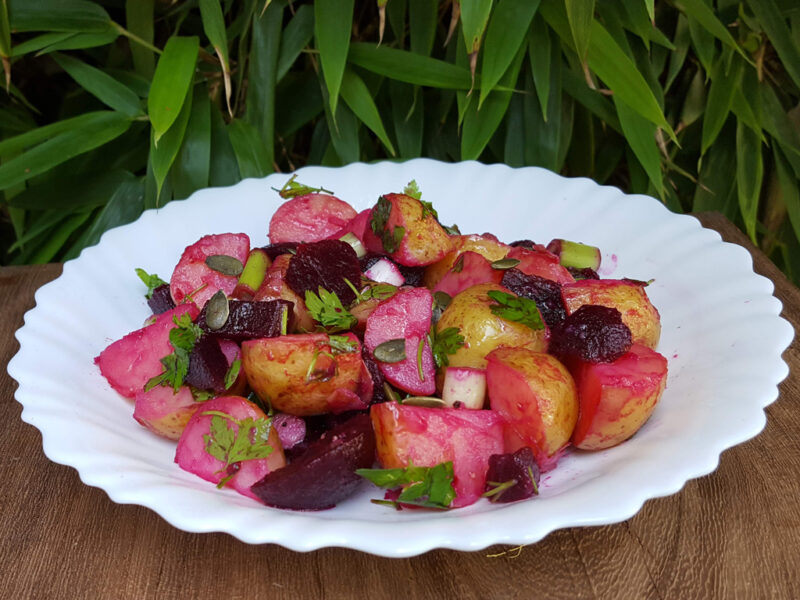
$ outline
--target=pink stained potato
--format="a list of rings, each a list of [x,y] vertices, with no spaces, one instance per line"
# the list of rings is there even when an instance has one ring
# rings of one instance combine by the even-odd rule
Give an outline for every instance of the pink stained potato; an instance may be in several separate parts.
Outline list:
[[[181,386],[177,393],[170,387],[158,385],[146,392],[141,390],[136,396],[133,416],[136,421],[152,432],[168,439],[178,440],[190,419],[204,403],[195,402],[189,386]]]
[[[284,466],[286,462],[278,434],[274,427],[270,427],[267,443],[274,449],[267,458],[242,461],[226,468],[225,463],[206,452],[206,437],[210,434],[212,415],[203,414],[209,411],[217,411],[228,415],[237,421],[241,421],[249,417],[253,419],[266,419],[266,415],[257,407],[242,397],[232,396],[222,396],[209,401],[190,419],[179,440],[174,461],[183,469],[198,476],[207,481],[217,484],[232,472],[233,476],[225,485],[250,498],[258,499],[250,490],[251,486],[269,473]],[[238,425],[227,420],[228,428],[238,433]]]
[[[402,468],[411,464],[430,467],[448,461],[453,462],[455,499],[452,504],[454,508],[466,506],[477,501],[484,491],[489,456],[504,453],[502,418],[491,410],[468,410],[444,408],[427,408],[388,402],[374,405],[369,409],[375,433],[378,459],[383,468]]]
[[[666,386],[668,369],[666,357],[640,344],[634,344],[630,351],[613,363],[587,363],[581,362],[571,365],[577,386],[580,403],[580,414],[572,438],[573,443],[578,449],[597,450],[612,447],[632,437],[650,417]]]
[[[95,358],[95,362],[113,389],[126,398],[134,398],[150,379],[164,371],[160,359],[174,351],[169,341],[169,332],[176,326],[173,319],[188,313],[192,320],[197,318],[199,311],[193,304],[184,304],[158,315],[154,323],[132,332],[111,344]]]
[[[225,275],[210,268],[205,262],[208,257],[214,255],[225,255],[234,257],[245,265],[250,251],[250,239],[244,232],[207,235],[185,249],[170,278],[170,292],[176,305],[185,302],[187,296],[191,294],[192,302],[202,309],[205,304],[217,291],[222,290],[227,296],[231,296],[238,283],[238,276]]]
[[[486,380],[491,408],[501,416],[505,424],[505,452],[512,453],[523,447],[530,447],[542,471],[555,466],[550,459],[569,442],[578,418],[578,398],[575,383],[569,371],[552,355],[523,348],[498,348],[487,356]]]
[[[272,265],[268,268],[261,286],[254,295],[254,301],[267,301],[275,299],[283,299],[293,303],[292,313],[294,318],[295,329],[301,331],[313,331],[316,325],[307,308],[303,299],[286,284],[285,275],[292,257],[292,254],[281,254],[273,261]]]
[[[504,271],[492,267],[490,261],[478,253],[471,251],[465,251],[460,255],[451,268],[433,288],[433,292],[442,291],[452,297],[472,286],[485,283],[493,283],[499,285],[503,277]]]
[[[385,378],[394,385],[411,394],[422,396],[433,395],[436,390],[434,359],[427,335],[431,325],[432,311],[432,293],[423,287],[397,291],[395,295],[384,301],[374,309],[367,319],[364,337],[364,344],[368,351],[374,354],[375,348],[381,344],[394,339],[405,339],[405,359],[395,363],[387,363],[376,361]],[[417,362],[421,344],[421,361]],[[420,363],[422,370],[422,377],[420,377]]]
[[[327,334],[317,333],[313,334],[298,334],[244,341],[242,345],[242,366],[250,386],[260,398],[271,403],[272,407],[280,411],[298,416],[308,416],[331,412],[336,413],[367,408],[372,392],[368,372],[361,358],[360,344],[353,334],[345,334],[355,345],[355,351],[333,355]]]
[[[269,239],[272,244],[287,242],[315,242],[328,238],[346,227],[350,221],[357,216],[356,211],[347,203],[334,196],[322,193],[312,193],[292,198],[283,203],[274,213],[269,223]]]
[[[388,254],[398,263],[407,266],[424,266],[439,261],[453,248],[453,241],[433,215],[426,211],[420,201],[405,194],[386,194],[381,197],[391,205],[389,216],[383,229],[390,234],[400,227],[404,232],[396,250]],[[387,253],[384,244],[369,226],[365,231],[364,245],[372,252]],[[377,215],[373,206],[372,219]]]
[[[450,270],[461,255],[466,252],[475,252],[491,262],[505,258],[511,246],[498,241],[496,237],[490,234],[452,235],[453,249],[437,262],[430,265],[426,268],[423,280],[424,285],[430,289],[434,288],[438,283]]]
[[[517,259],[521,262],[515,267],[528,275],[536,275],[556,282],[562,284],[567,284],[573,282],[574,278],[565,267],[561,266],[558,256],[546,250],[546,248],[537,244],[534,250],[522,247],[514,247],[508,253],[507,258]]]

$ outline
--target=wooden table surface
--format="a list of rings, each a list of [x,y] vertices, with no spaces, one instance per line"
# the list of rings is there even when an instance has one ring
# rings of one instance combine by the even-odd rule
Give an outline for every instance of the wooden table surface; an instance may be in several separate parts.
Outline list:
[[[690,481],[677,495],[649,500],[635,517],[617,525],[556,530],[539,543],[511,551],[499,546],[472,553],[438,550],[410,559],[389,559],[338,548],[299,554],[275,545],[249,546],[225,534],[191,534],[175,529],[144,507],[113,504],[103,491],[83,485],[74,469],[52,463],[43,455],[39,431],[20,421],[21,406],[12,398],[17,384],[0,370],[0,524],[0,598],[271,598],[449,598],[710,598],[715,597],[800,598],[800,396],[798,371],[800,344],[796,340],[784,355],[793,372],[780,388],[780,399],[767,409],[767,428],[755,438],[723,453],[718,469],[711,475]],[[60,273],[59,264],[36,267],[0,267],[0,365],[5,366],[18,349],[13,333],[21,325],[24,312],[33,306],[33,291]],[[702,223],[752,251],[756,271],[773,279],[785,316],[796,329],[800,320],[800,292],[722,216],[704,213]]]

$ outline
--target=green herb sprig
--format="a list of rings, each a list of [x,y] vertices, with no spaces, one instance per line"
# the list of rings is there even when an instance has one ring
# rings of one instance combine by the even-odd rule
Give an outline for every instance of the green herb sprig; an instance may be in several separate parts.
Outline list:
[[[325,193],[332,194],[333,192],[322,187],[316,188],[304,185],[296,181],[297,176],[295,173],[281,189],[273,188],[273,190],[278,192],[281,197],[285,199],[290,199],[295,197],[312,193]]]
[[[206,411],[201,414],[212,416],[209,433],[203,436],[205,452],[226,464],[218,472],[224,472],[232,465],[247,460],[267,458],[273,451],[273,447],[268,443],[272,418],[255,418],[249,417],[239,420],[226,413],[218,411]],[[223,478],[216,487],[222,488],[235,473]],[[235,424],[236,430],[228,424]]]
[[[144,269],[136,268],[135,271],[137,275],[148,288],[145,296],[148,300],[152,298],[153,293],[156,288],[167,284],[167,282],[163,280],[156,274],[149,274]]]
[[[448,327],[438,333],[435,328],[431,328],[430,341],[433,355],[437,368],[449,366],[449,360],[448,355],[455,354],[459,348],[463,346],[465,342],[464,336],[460,335],[460,329],[457,327]]]
[[[338,331],[347,330],[353,327],[357,322],[357,318],[353,315],[343,306],[341,301],[336,294],[319,287],[317,295],[308,289],[305,294],[305,303],[313,319],[329,331]]]
[[[373,208],[370,222],[370,226],[374,234],[380,238],[385,251],[390,254],[396,252],[405,234],[405,228],[399,226],[395,226],[390,230],[388,227],[388,221],[391,215],[392,205],[390,201],[381,195]]]
[[[534,300],[495,290],[490,290],[487,294],[496,304],[489,305],[492,313],[506,320],[523,324],[533,330],[540,330],[544,329],[544,323]]]
[[[173,322],[177,326],[169,331],[169,341],[173,348],[173,352],[160,360],[164,369],[162,373],[150,379],[144,387],[144,391],[149,391],[158,385],[171,386],[176,394],[180,388],[188,372],[189,364],[189,356],[197,341],[203,333],[199,326],[193,323],[187,312],[179,316],[173,316]]]
[[[435,509],[449,509],[456,495],[452,485],[454,477],[452,461],[447,461],[431,467],[419,467],[412,464],[404,468],[382,469],[356,469],[356,474],[367,479],[377,486],[388,489],[404,488],[394,505],[401,504],[406,504]]]

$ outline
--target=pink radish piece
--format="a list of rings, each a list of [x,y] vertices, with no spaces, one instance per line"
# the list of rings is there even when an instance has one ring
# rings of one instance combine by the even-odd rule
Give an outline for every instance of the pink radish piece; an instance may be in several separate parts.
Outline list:
[[[408,393],[423,396],[435,394],[435,367],[433,356],[427,336],[431,324],[432,312],[432,293],[424,288],[414,288],[407,290],[402,290],[378,306],[368,317],[364,337],[365,346],[373,355],[377,346],[391,340],[405,339],[405,359],[392,363],[376,361],[387,380]]]
[[[350,221],[357,216],[356,211],[347,203],[331,195],[319,193],[312,193],[289,199],[279,207],[271,218],[269,226],[269,239],[272,244],[287,242],[314,242],[329,238],[347,226]]]
[[[329,239],[340,239],[348,233],[353,233],[363,244],[365,237],[365,231],[370,228],[371,209],[365,209],[352,218],[343,228],[329,236]]]
[[[174,351],[169,341],[169,332],[176,326],[172,318],[188,313],[192,320],[197,318],[199,311],[194,305],[181,305],[159,315],[154,323],[127,335],[108,346],[95,360],[102,375],[106,378],[113,389],[127,398],[134,398],[150,379],[160,374],[164,370],[160,360]]]
[[[375,432],[378,460],[384,468],[402,468],[411,464],[431,467],[443,462],[452,461],[454,473],[454,488],[456,495],[452,507],[460,507],[471,504],[478,500],[484,490],[489,456],[504,453],[502,419],[491,410],[466,410],[443,408],[428,408],[387,402],[371,406],[370,414]]]
[[[225,233],[205,236],[185,249],[172,275],[170,282],[171,295],[176,304],[182,304],[190,294],[193,302],[200,308],[219,290],[230,296],[238,284],[238,276],[226,275],[211,268],[205,262],[208,257],[214,255],[224,255],[234,257],[244,265],[247,261],[250,249],[250,238],[245,234]]]
[[[453,297],[462,291],[474,285],[485,283],[492,283],[499,284],[503,277],[504,271],[492,268],[491,264],[488,260],[478,253],[470,251],[466,251],[461,254],[452,267],[436,285],[432,291],[442,291]]]
[[[305,421],[301,418],[293,415],[282,413],[277,413],[273,419],[273,426],[278,433],[283,449],[287,450],[302,442],[305,438],[306,434],[306,426]]]
[[[381,283],[385,283],[396,286],[401,286],[406,280],[395,263],[388,259],[381,258],[377,261],[364,272],[364,275],[373,281]]]
[[[272,451],[267,457],[240,461],[227,466],[226,463],[210,454],[208,450],[213,433],[212,428],[212,418],[222,418],[209,412],[222,413],[231,417],[223,419],[224,424],[237,435],[239,427],[235,421],[241,422],[248,418],[255,420],[268,418],[261,410],[244,398],[235,396],[223,396],[209,401],[191,418],[179,440],[174,461],[183,469],[217,485],[225,478],[230,477],[224,485],[232,488],[244,495],[256,499],[250,490],[251,485],[269,473],[284,466],[286,461],[277,431],[271,425],[266,443],[272,447]]]
[[[467,367],[446,367],[442,392],[442,399],[450,407],[458,408],[458,407],[478,410],[483,408],[486,397],[486,374],[485,370]]]

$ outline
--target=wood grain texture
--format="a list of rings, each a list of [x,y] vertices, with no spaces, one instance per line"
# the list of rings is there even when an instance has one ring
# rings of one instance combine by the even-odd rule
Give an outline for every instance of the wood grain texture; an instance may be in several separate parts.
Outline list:
[[[43,455],[39,431],[20,421],[20,406],[12,399],[16,384],[3,370],[0,374],[0,476],[0,511],[3,527],[0,537],[0,597],[17,598],[268,598],[272,599],[401,598],[689,598],[740,597],[796,598],[800,585],[800,432],[799,345],[796,341],[785,354],[793,373],[780,387],[781,398],[767,409],[767,429],[757,437],[722,454],[719,468],[711,475],[689,482],[680,493],[646,502],[641,511],[626,522],[609,526],[558,530],[537,544],[515,550],[500,546],[473,553],[440,550],[409,559],[387,559],[336,548],[302,554],[271,545],[250,547],[225,534],[191,534],[176,530],[146,508],[113,504],[102,491],[84,485],[73,469],[52,463]],[[5,365],[18,348],[13,332],[22,324],[22,314],[33,305],[33,291],[61,273],[58,264],[39,267],[0,267],[0,364]],[[756,271],[775,281],[776,295],[784,304],[784,315],[796,328],[800,320],[800,292],[722,216],[706,213],[700,221],[753,252]]]

